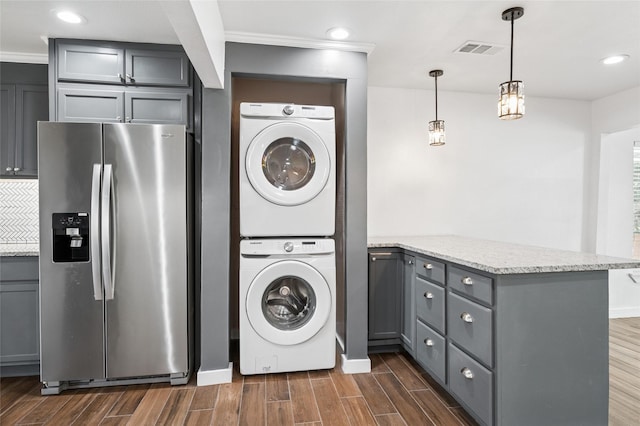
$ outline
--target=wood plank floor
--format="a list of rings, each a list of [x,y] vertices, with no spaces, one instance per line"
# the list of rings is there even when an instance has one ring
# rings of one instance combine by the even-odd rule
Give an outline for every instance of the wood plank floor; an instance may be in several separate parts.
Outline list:
[[[460,426],[476,424],[465,411],[405,353],[371,355],[372,369],[371,374],[343,375],[339,369],[242,377],[236,370],[231,383],[196,388],[194,378],[188,385],[172,387],[167,384],[160,384],[68,391],[56,396],[41,397],[38,377],[0,378],[0,425],[169,425],[410,425]],[[610,320],[610,397],[609,426],[640,425],[640,318]]]

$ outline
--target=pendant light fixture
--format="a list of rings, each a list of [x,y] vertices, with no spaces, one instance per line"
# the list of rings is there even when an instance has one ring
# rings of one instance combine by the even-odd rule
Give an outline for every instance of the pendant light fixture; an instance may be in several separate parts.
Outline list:
[[[514,27],[514,21],[523,16],[525,10],[521,7],[516,7],[505,10],[502,14],[502,20],[511,22],[511,43],[510,66],[510,80],[499,85],[498,117],[503,120],[520,119],[525,113],[524,96],[524,85],[522,81],[518,80],[513,80],[513,49]]]
[[[443,70],[431,70],[429,73],[430,76],[435,78],[435,120],[429,122],[429,145],[434,146],[441,146],[445,144],[445,125],[443,120],[438,120],[438,109],[437,86],[437,78],[443,75]]]

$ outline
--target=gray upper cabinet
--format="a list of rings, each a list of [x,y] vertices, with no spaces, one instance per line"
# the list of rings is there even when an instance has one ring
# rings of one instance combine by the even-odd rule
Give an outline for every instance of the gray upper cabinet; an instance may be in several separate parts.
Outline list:
[[[15,144],[15,85],[9,84],[2,84],[0,88],[0,168],[0,175],[13,175],[13,167]]]
[[[127,92],[125,95],[125,122],[138,123],[182,124],[188,124],[188,97],[186,93],[182,92],[139,92]]]
[[[94,44],[81,44],[58,43],[58,80],[89,82],[96,83],[107,83],[120,84],[124,83],[124,50],[98,46]]]
[[[58,121],[83,122],[109,122],[163,124],[185,124],[188,131],[192,130],[193,116],[193,89],[191,81],[192,69],[186,53],[180,46],[73,40],[57,39],[53,43],[54,48],[50,50],[50,62],[55,72],[51,76],[54,87],[55,101],[49,105],[55,110],[54,118]]]
[[[16,90],[16,138],[15,153],[14,174],[18,176],[37,176],[37,121],[48,121],[48,90],[46,85],[17,85]]]
[[[58,51],[57,76],[59,81],[65,81],[112,84],[135,86],[170,86],[189,87],[189,62],[185,52],[179,49],[161,48],[137,49],[110,47],[98,42],[59,42],[57,46]]]
[[[46,84],[11,84],[5,83],[1,85],[0,94],[0,176],[37,177],[37,121],[43,121],[48,119],[48,92]]]
[[[149,50],[127,49],[125,52],[125,57],[126,71],[125,76],[127,84],[140,85],[181,86],[185,87],[189,85],[189,62],[185,53],[181,51],[163,51]]]
[[[58,89],[58,121],[85,122],[122,122],[124,115],[124,91],[108,90],[61,89]]]

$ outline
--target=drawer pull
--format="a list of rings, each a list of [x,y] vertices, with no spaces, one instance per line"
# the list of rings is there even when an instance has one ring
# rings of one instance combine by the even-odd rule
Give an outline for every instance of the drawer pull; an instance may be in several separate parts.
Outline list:
[[[432,270],[433,268],[433,264],[429,263],[424,263],[423,266],[426,270]]]
[[[466,276],[461,279],[461,282],[466,285],[470,285],[469,286],[473,284],[473,281],[471,277]]]
[[[409,260],[408,263],[409,265],[413,265],[414,264],[413,260]]]
[[[472,323],[474,319],[473,319],[472,315],[466,312],[463,312],[460,317],[463,321],[468,323]]]
[[[428,339],[424,339],[424,344],[428,347],[430,347],[434,346],[434,343],[432,339],[426,338]]]
[[[433,293],[429,292],[425,292],[423,296],[427,299],[433,299],[434,296]]]
[[[469,368],[465,367],[462,370],[461,368],[461,373],[465,378],[470,380],[473,379],[474,375],[473,373]]]

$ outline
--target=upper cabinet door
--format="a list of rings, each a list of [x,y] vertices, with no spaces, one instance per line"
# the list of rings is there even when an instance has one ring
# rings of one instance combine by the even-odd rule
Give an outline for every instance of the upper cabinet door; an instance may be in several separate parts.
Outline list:
[[[58,80],[90,82],[102,83],[123,84],[125,79],[124,70],[124,50],[98,46],[90,44],[80,44],[58,43]]]
[[[126,84],[131,85],[183,86],[189,86],[189,63],[187,55],[183,51],[160,50],[148,50],[126,49]]]
[[[15,85],[7,84],[2,84],[0,88],[0,175],[13,175],[14,162],[15,156]]]
[[[43,85],[17,85],[16,92],[16,142],[15,165],[14,171],[16,175],[36,177],[38,168],[37,143],[37,121],[48,121],[48,93],[47,86]]]

